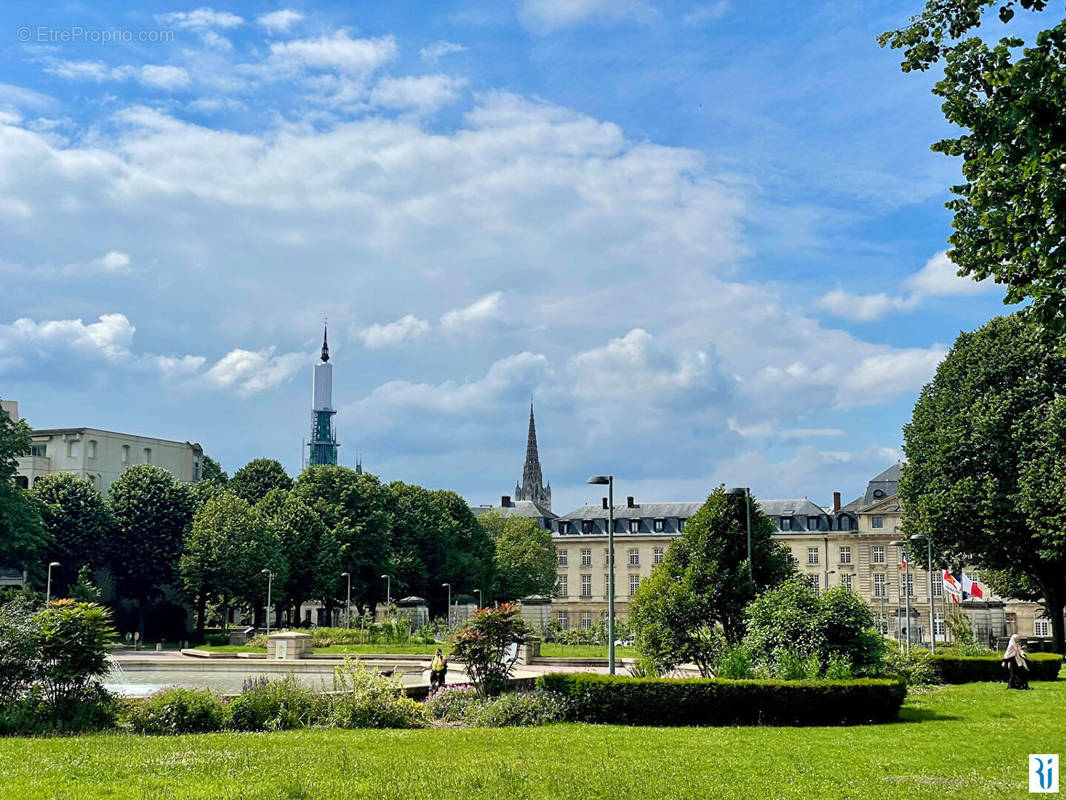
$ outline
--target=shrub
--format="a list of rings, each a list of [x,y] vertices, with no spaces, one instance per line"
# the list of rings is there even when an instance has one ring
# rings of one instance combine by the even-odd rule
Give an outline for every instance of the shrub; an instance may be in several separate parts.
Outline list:
[[[494,608],[484,608],[475,612],[461,631],[455,635],[452,656],[464,662],[467,673],[477,688],[484,694],[497,694],[505,687],[512,668],[505,658],[506,649],[513,644],[521,645],[529,639],[529,630],[520,615],[518,607],[512,604],[503,604]]]
[[[900,679],[909,686],[918,686],[938,683],[938,673],[934,668],[930,656],[925,650],[917,649],[907,653],[896,648],[890,648],[883,659],[882,670],[884,674]]]
[[[817,680],[821,673],[821,664],[818,651],[803,656],[795,649],[787,647],[776,649],[772,656],[772,673],[775,678],[786,681],[807,680]]]
[[[826,680],[835,681],[849,680],[853,677],[851,664],[848,658],[838,653],[830,654],[826,667],[824,676]]]
[[[742,644],[726,649],[715,665],[715,674],[717,678],[734,679],[749,679],[753,677],[753,661],[748,648]]]
[[[329,719],[332,725],[343,728],[411,728],[424,726],[426,719],[426,708],[421,704],[405,696],[401,681],[395,677],[386,677],[365,668],[358,659],[346,658],[344,665],[335,668],[334,684],[336,689],[343,693],[332,697]]]
[[[27,735],[49,733],[85,733],[104,730],[114,727],[117,721],[117,705],[114,697],[97,684],[87,688],[76,701],[57,703],[44,697],[39,690],[35,690],[17,700],[12,701],[0,707],[0,735]]]
[[[33,615],[33,601],[29,597],[19,596],[0,606],[0,692],[0,705],[12,702],[22,697],[32,684],[40,666],[36,635],[37,628]]]
[[[481,697],[474,686],[470,684],[461,684],[441,687],[433,691],[427,698],[425,705],[428,715],[433,719],[451,722],[460,722],[468,707],[480,701]]]
[[[239,695],[229,702],[226,725],[230,729],[242,731],[283,730],[307,727],[321,720],[325,713],[325,703],[315,691],[298,683],[292,675],[276,681],[253,682]]]
[[[46,699],[61,707],[75,703],[83,697],[95,697],[94,685],[98,685],[107,668],[107,649],[114,636],[110,612],[99,605],[66,599],[53,602],[36,616],[38,655],[41,664],[40,679]]]
[[[939,680],[944,683],[953,684],[984,681],[1006,682],[1008,672],[1002,665],[1001,655],[983,656],[969,656],[943,655],[939,654],[931,658],[931,666]],[[1063,659],[1062,655],[1049,653],[1035,653],[1028,656],[1030,680],[1047,681],[1056,681]]]
[[[212,732],[223,729],[226,716],[226,709],[220,698],[209,690],[176,687],[163,690],[140,702],[131,702],[126,705],[125,722],[135,733],[156,735]]]
[[[536,726],[564,722],[569,716],[567,699],[562,695],[547,691],[515,692],[504,693],[496,697],[467,705],[462,717],[463,723],[472,727],[493,727]]]
[[[565,674],[554,673],[538,677],[537,687],[567,697],[572,720],[596,723],[642,725],[734,725],[738,724],[825,725],[894,721],[907,692],[904,684],[895,680],[862,679],[849,681],[738,681],[719,679],[646,679],[578,673]]]
[[[223,633],[205,634],[205,643],[210,646],[225,646],[229,644],[230,640],[229,634]]]

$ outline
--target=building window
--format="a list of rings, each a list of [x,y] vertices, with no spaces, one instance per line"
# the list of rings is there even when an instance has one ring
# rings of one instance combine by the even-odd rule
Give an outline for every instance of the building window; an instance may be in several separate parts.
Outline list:
[[[559,611],[556,618],[562,630],[569,630],[569,616],[568,612],[564,611]]]
[[[591,549],[589,548],[581,548],[581,566],[591,566],[592,562]]]
[[[640,519],[629,519],[629,533],[640,533]]]
[[[687,520],[685,519],[679,519],[678,522],[678,528],[679,532],[684,531]]]
[[[151,448],[144,448],[143,453],[144,458],[143,463],[146,464],[150,464],[153,462],[151,461],[152,453]]]
[[[842,546],[839,548],[840,552],[840,564],[845,565],[852,563],[851,554],[851,550],[850,546]]]
[[[653,565],[658,565],[663,561],[664,553],[664,547],[653,547]]]
[[[819,551],[817,547],[807,547],[807,565],[819,565]]]
[[[96,457],[97,442],[94,440],[89,440],[87,443],[87,457],[90,459],[95,459]]]
[[[850,591],[853,589],[853,581],[854,575],[849,573],[847,574],[842,574],[840,580],[841,585]]]
[[[43,443],[36,444],[31,444],[29,456],[34,457],[39,457],[41,458],[46,457],[47,449],[47,445]]]
[[[653,528],[654,532],[663,532],[665,528],[665,519],[655,519],[653,524],[654,526]]]
[[[816,575],[808,575],[807,577],[811,588],[815,593],[819,592],[820,586],[820,576]]]
[[[839,530],[850,530],[851,524],[850,516],[842,515],[839,519]]]
[[[885,564],[885,548],[882,546],[874,546],[872,550],[872,563],[879,564]]]
[[[556,595],[558,597],[564,598],[568,597],[568,593],[567,574],[560,574],[557,576]]]
[[[629,596],[631,597],[636,594],[640,581],[640,575],[629,575]]]
[[[76,458],[80,457],[80,442],[77,440],[72,440],[68,442],[68,458]]]
[[[825,528],[822,517],[810,516],[808,519],[808,530],[814,531],[815,530],[824,530]]]
[[[121,448],[121,452],[120,459],[122,465],[127,465],[129,462],[129,455],[130,449],[128,445],[123,445]]]
[[[592,596],[592,576],[589,574],[583,574],[581,577],[581,597],[588,598]]]
[[[639,566],[640,563],[639,558],[639,550],[634,548],[628,550],[628,564],[630,567]]]
[[[581,626],[583,630],[590,630],[593,625],[593,616],[591,611],[585,611],[581,613]]]
[[[932,583],[932,594],[934,598],[939,598],[943,597],[943,581],[940,575],[934,575]]]
[[[883,573],[875,573],[873,576],[873,596],[876,598],[886,598],[887,594],[886,575]]]
[[[594,524],[592,520],[583,520],[581,525],[581,529],[583,534],[590,534],[594,532]]]
[[[1034,619],[1034,635],[1040,637],[1048,637],[1051,635],[1050,628],[1050,619],[1046,617]]]
[[[557,565],[563,567],[568,566],[568,550],[564,549],[557,550]]]
[[[15,486],[20,489],[29,489],[29,481],[28,477],[24,476],[16,475],[14,478]]]
[[[943,639],[946,635],[946,628],[944,616],[942,612],[936,612],[934,616],[934,635]]]
[[[880,529],[884,527],[884,522],[883,517],[879,516],[875,516],[872,520],[872,527],[875,529]]]
[[[791,517],[780,517],[780,531],[790,531],[792,527],[792,521]]]
[[[908,573],[903,576],[902,584],[905,596],[910,597],[914,597],[913,574]]]

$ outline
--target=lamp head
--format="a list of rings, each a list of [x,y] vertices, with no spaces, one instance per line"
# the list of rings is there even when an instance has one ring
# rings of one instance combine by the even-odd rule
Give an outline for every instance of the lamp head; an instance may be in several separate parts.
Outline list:
[[[60,562],[54,561],[50,562],[48,566],[51,568],[52,567],[56,567],[61,566]]]
[[[343,572],[342,574],[341,572],[341,577],[350,577],[350,573],[348,572]]]
[[[265,568],[261,570],[261,574],[272,575],[272,574],[271,570]]]
[[[903,547],[907,546],[908,542],[904,540],[896,540],[889,542],[889,546]]]
[[[451,587],[451,584],[446,582],[441,584],[442,587]]]
[[[609,485],[614,477],[612,476],[598,475],[590,477],[587,481],[588,484],[599,485]]]
[[[380,579],[385,579],[389,578],[389,576],[384,574],[380,576],[382,578]]]
[[[912,541],[926,541],[928,537],[924,535],[920,534],[913,534],[908,538]]]

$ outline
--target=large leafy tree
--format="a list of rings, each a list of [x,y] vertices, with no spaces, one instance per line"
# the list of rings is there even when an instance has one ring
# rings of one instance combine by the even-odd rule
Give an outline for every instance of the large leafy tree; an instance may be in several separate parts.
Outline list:
[[[216,483],[225,486],[229,480],[229,476],[222,468],[218,461],[217,461],[205,453],[202,460],[202,470],[201,481]]]
[[[529,595],[551,595],[556,581],[557,553],[550,532],[540,527],[534,519],[513,516],[503,517],[493,510],[477,518],[493,539],[495,547],[495,567],[496,573],[495,596],[507,600],[516,600]]]
[[[979,26],[1009,24],[1018,10],[1043,12],[1047,0],[928,0],[921,12],[904,27],[881,35],[880,44],[903,50],[903,71],[926,70],[942,60],[945,72],[932,91],[944,99],[942,108],[947,120],[962,129],[960,135],[935,143],[932,150],[962,158],[963,182],[951,188],[955,197],[946,206],[955,213],[949,256],[959,267],[959,274],[981,280],[990,276],[1006,287],[1006,302],[1017,303],[1031,297],[1034,313],[1060,330],[1066,325],[1066,175],[1061,166],[1066,160],[1066,85],[1061,78],[1066,66],[1066,20],[1040,32],[1028,48],[1009,26],[997,41],[986,41],[975,34]]]
[[[251,461],[236,471],[226,485],[230,491],[250,504],[256,504],[271,491],[276,489],[287,490],[292,488],[293,482],[281,464],[275,459],[258,458]]]
[[[35,505],[22,489],[15,486],[14,479],[18,468],[17,459],[30,451],[30,429],[24,421],[11,419],[9,414],[0,407],[0,566],[11,568],[28,568],[34,566],[47,542],[47,535]]]
[[[109,549],[110,568],[120,594],[138,601],[138,631],[143,632],[148,601],[159,592],[160,587],[175,580],[185,534],[192,521],[193,503],[187,486],[176,481],[169,471],[154,465],[135,465],[127,468],[109,488],[108,506],[114,521],[113,534]]]
[[[1066,599],[1066,358],[1058,338],[1022,315],[994,319],[975,332],[961,334],[916,403],[911,422],[904,427],[905,462],[898,491],[905,511],[903,531],[932,537],[933,548],[942,561],[957,565],[971,564],[982,569],[982,575],[999,594],[1025,599],[1043,599],[1052,623],[1056,651],[1064,652],[1063,610]]]
[[[56,596],[61,596],[64,591],[76,581],[81,567],[99,568],[107,565],[107,548],[110,540],[113,522],[103,497],[89,481],[67,473],[56,473],[38,478],[29,493],[37,503],[43,523],[51,541],[42,559],[47,563],[55,560],[61,566],[53,571],[53,589]]]
[[[390,543],[391,519],[386,507],[388,494],[377,476],[339,466],[317,465],[306,468],[294,484],[292,494],[312,508],[331,533],[340,551],[340,562],[331,568],[324,564],[320,567],[320,578],[310,599],[318,599],[330,610],[336,606],[336,601],[344,597],[347,585],[339,575],[346,570],[352,575],[352,603],[360,609],[372,608],[377,601],[385,599],[385,585],[379,577],[390,569]]]
[[[753,498],[751,512],[752,571],[749,578],[744,497],[727,495],[720,486],[710,496],[698,512],[687,522],[684,532],[672,542],[663,560],[639,587],[630,605],[630,622],[640,649],[662,668],[668,669],[685,662],[708,663],[720,645],[715,634],[719,627],[727,643],[738,643],[745,632],[744,610],[758,592],[777,585],[795,573],[795,565],[787,548],[772,539],[774,527],[770,519],[763,515]]]

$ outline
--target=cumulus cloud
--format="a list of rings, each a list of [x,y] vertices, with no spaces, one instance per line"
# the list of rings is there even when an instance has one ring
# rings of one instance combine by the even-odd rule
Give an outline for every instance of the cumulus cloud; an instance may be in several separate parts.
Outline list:
[[[166,65],[146,65],[140,69],[138,79],[143,85],[168,90],[183,88],[190,83],[190,77],[185,68]]]
[[[462,52],[468,49],[464,46],[453,42],[442,40],[431,44],[419,50],[419,55],[422,60],[431,63],[437,63],[441,57],[454,53]]]
[[[979,282],[958,276],[958,268],[947,256],[946,251],[940,251],[930,258],[920,271],[909,276],[904,282],[904,287],[909,290],[905,295],[890,295],[886,293],[857,294],[838,288],[827,293],[818,301],[819,306],[837,316],[864,321],[880,319],[893,312],[912,311],[930,298],[941,297],[962,297],[976,295],[996,289],[995,285],[989,278]]]
[[[128,65],[111,66],[101,61],[75,61],[60,60],[48,63],[44,71],[69,80],[101,82],[108,81],[126,81],[132,79],[147,87],[169,90],[183,88],[189,85],[191,79],[188,72],[182,67],[167,65],[145,65],[139,68]]]
[[[275,355],[275,347],[268,347],[257,351],[242,349],[234,349],[221,358],[206,372],[204,377],[209,383],[221,388],[234,388],[243,394],[250,394],[272,389],[291,379],[296,372],[307,365],[308,357],[301,353],[288,353],[281,355]]]
[[[230,12],[218,11],[208,7],[202,7],[189,12],[171,12],[155,16],[161,24],[171,25],[177,28],[197,31],[213,28],[231,29],[242,25],[244,21],[241,17]]]
[[[258,16],[257,21],[258,24],[273,33],[284,33],[289,31],[294,24],[305,18],[304,14],[298,11],[291,9],[281,9]]]
[[[631,16],[647,18],[654,14],[653,8],[640,0],[520,0],[518,7],[518,16],[523,25],[538,33],[547,33],[595,18],[616,20]]]
[[[413,110],[423,113],[431,113],[455,101],[466,80],[442,74],[415,77],[382,78],[374,87],[370,95],[370,103],[375,106],[404,110]]]
[[[347,30],[342,29],[331,34],[313,38],[291,40],[271,43],[270,48],[271,60],[278,65],[292,67],[304,67],[314,69],[335,69],[344,73],[362,75],[372,73],[396,57],[397,49],[396,39],[391,35],[382,37],[353,39]]]
[[[46,354],[58,351],[71,351],[81,354],[100,357],[110,362],[125,362],[130,356],[130,347],[135,329],[124,314],[117,313],[99,315],[98,320],[87,324],[80,319],[50,320],[38,322],[29,318],[21,318],[8,325],[0,325],[0,353],[12,353],[18,356],[25,356],[31,350]]]
[[[450,310],[441,316],[441,325],[448,332],[463,332],[490,322],[498,321],[503,319],[503,293],[498,291],[489,294],[462,308]]]
[[[416,339],[430,332],[431,326],[426,321],[409,314],[393,322],[385,324],[374,324],[358,331],[357,335],[367,348],[374,349],[398,346],[408,341]]]

